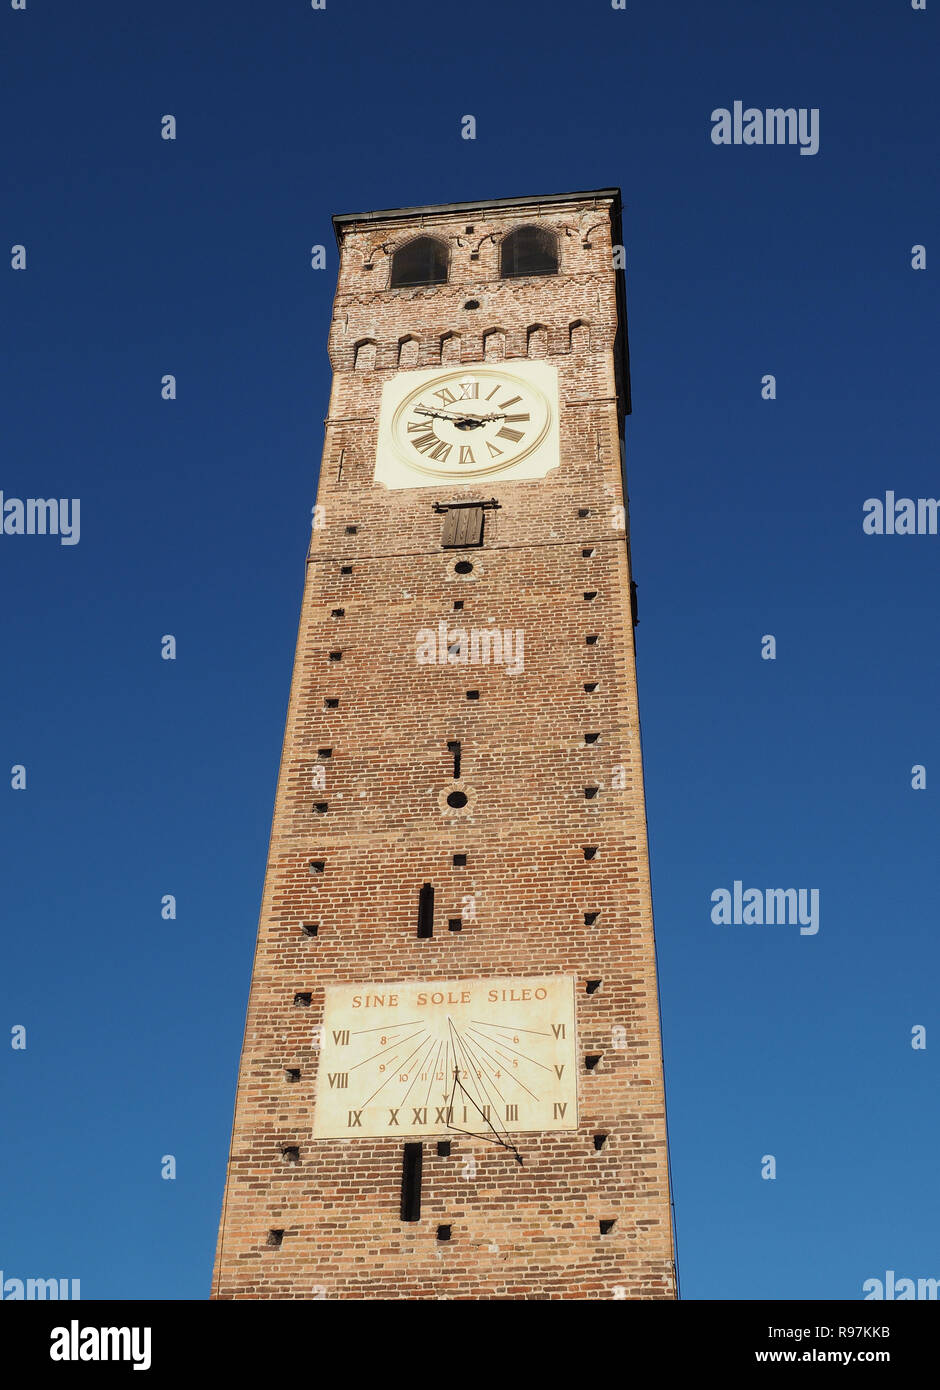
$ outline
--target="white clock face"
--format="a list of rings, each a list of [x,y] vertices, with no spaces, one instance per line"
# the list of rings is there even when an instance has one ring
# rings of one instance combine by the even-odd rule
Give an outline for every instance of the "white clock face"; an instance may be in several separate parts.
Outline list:
[[[526,458],[542,442],[552,422],[550,401],[534,382],[508,371],[484,366],[442,373],[416,387],[401,400],[391,420],[391,435],[397,453],[411,469],[440,478],[477,477],[509,468]]]

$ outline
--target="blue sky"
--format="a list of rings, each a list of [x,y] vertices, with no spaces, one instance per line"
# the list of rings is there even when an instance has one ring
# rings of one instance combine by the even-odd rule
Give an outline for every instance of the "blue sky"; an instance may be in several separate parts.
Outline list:
[[[325,347],[336,269],[331,213],[619,185],[623,189],[634,404],[627,432],[643,730],[682,1294],[690,1298],[857,1298],[871,1276],[940,1276],[937,1236],[938,725],[937,536],[863,536],[862,505],[869,496],[938,496],[935,432],[937,13],[900,0],[664,3],[441,6],[428,0],[229,3],[29,0],[26,12],[0,11],[5,184],[1,247],[27,246],[27,271],[0,273],[6,396],[0,489],[8,497],[80,497],[81,541],[0,535],[5,662],[0,698],[3,944],[0,1039],[25,1024],[27,1050],[1,1047],[0,1266],[6,1276],[80,1277],[83,1297],[207,1297],[329,376]],[[820,150],[712,145],[710,113],[736,101],[820,109]],[[712,924],[711,893],[733,885],[819,889],[820,930]],[[327,270],[311,271],[309,247],[327,245]],[[162,634],[177,636],[178,660],[160,660]],[[177,375],[178,400],[161,401],[160,378]],[[178,1179],[160,1180],[161,1155],[176,1155]],[[178,118],[176,142],[159,138],[164,113]],[[9,788],[12,765],[27,766],[27,790]],[[927,270],[911,269],[912,245],[927,245]],[[178,897],[177,920],[160,919],[165,893]],[[760,660],[763,635],[777,637],[777,660]],[[466,113],[477,116],[477,140],[459,138]],[[777,400],[760,399],[764,374],[776,375]],[[761,1180],[762,1155],[776,1156],[777,1179]],[[927,789],[911,789],[913,765],[927,766]],[[911,1049],[913,1026],[927,1027],[927,1050]]]

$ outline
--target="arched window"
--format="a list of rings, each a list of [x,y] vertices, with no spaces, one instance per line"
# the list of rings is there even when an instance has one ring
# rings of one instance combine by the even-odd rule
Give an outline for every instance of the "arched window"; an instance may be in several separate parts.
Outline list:
[[[448,250],[445,243],[431,237],[419,237],[406,243],[394,252],[392,260],[390,287],[397,287],[443,283],[447,281],[448,259]]]
[[[590,326],[585,320],[578,320],[571,323],[569,327],[569,347],[571,351],[590,351]]]
[[[531,358],[541,358],[546,356],[548,351],[548,337],[547,328],[543,325],[536,324],[530,326],[527,330],[527,356]]]
[[[500,256],[500,272],[501,278],[554,274],[558,272],[558,256],[556,238],[550,230],[535,226],[526,226],[514,230],[502,240]]]
[[[413,336],[406,336],[399,340],[399,366],[404,368],[415,367],[418,361],[419,341]]]
[[[500,329],[493,329],[483,335],[484,360],[501,360],[505,359],[506,337],[505,332]]]
[[[440,359],[442,364],[452,364],[461,362],[461,335],[451,332],[443,336],[441,340],[441,355]]]

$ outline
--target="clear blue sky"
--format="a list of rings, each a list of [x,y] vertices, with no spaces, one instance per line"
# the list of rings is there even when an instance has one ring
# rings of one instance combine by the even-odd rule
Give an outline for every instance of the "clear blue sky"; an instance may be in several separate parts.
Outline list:
[[[0,11],[5,180],[0,263],[5,408],[0,486],[7,497],[80,497],[81,542],[0,535],[4,644],[0,744],[4,969],[0,978],[0,1266],[7,1276],[78,1276],[84,1297],[207,1297],[329,376],[325,347],[336,268],[331,213],[619,185],[623,188],[634,402],[626,439],[639,602],[639,670],[682,1292],[689,1298],[859,1297],[866,1277],[939,1276],[938,1217],[938,564],[940,537],[864,537],[861,504],[874,495],[936,496],[937,2],[920,14],[906,0],[626,2],[443,5],[426,0],[332,0],[318,13],[304,0],[173,0],[160,4],[29,0],[26,12]],[[747,105],[820,108],[820,151],[712,145],[710,113],[739,99]],[[820,931],[712,924],[710,894],[733,885],[820,890]],[[27,271],[2,270],[15,243],[27,245]],[[16,1023],[29,1029],[25,1053],[1,1041]],[[10,790],[8,767],[27,765],[27,791]],[[160,400],[162,374],[178,377],[178,400]],[[176,634],[178,660],[160,660],[162,634]],[[312,244],[328,246],[327,270],[310,270]],[[178,1180],[160,1180],[161,1155],[176,1155]],[[913,244],[927,244],[928,270],[910,269]],[[777,661],[759,659],[763,634],[776,635]],[[477,116],[477,140],[460,139],[462,115]],[[911,790],[913,764],[927,765],[927,790]],[[777,1180],[760,1180],[762,1155],[776,1156]],[[176,142],[159,138],[165,113],[179,122]],[[160,919],[165,893],[177,895],[178,919]],[[761,400],[763,374],[776,375],[778,399]],[[909,1045],[916,1024],[928,1028],[925,1052]]]

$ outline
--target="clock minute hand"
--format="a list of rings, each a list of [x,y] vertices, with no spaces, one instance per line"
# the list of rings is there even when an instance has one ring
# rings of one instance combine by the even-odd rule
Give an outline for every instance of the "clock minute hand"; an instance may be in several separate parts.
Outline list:
[[[439,418],[453,422],[462,420],[468,417],[433,410],[428,408],[420,407],[415,407],[415,413],[418,414],[435,418]]]

